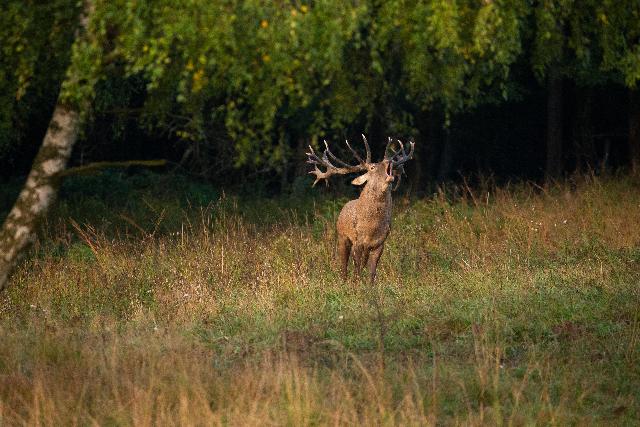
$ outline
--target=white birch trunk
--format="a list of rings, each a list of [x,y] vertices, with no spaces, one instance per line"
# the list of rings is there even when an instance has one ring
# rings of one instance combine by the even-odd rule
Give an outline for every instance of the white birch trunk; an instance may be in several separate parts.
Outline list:
[[[34,161],[32,168],[22,191],[0,230],[0,290],[4,289],[11,273],[34,239],[38,222],[44,217],[56,198],[61,179],[59,175],[65,168],[70,157],[80,129],[80,115],[77,107],[71,107],[64,104],[59,98],[41,147]],[[77,37],[86,37],[86,29],[92,6],[88,1],[80,20],[80,30]]]

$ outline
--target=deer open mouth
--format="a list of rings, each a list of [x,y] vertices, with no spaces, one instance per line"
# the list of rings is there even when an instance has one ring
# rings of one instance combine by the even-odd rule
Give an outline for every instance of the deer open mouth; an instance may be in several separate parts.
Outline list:
[[[388,162],[385,169],[387,177],[386,176],[386,181],[389,182],[390,182],[394,181],[393,170],[393,166],[392,162]]]

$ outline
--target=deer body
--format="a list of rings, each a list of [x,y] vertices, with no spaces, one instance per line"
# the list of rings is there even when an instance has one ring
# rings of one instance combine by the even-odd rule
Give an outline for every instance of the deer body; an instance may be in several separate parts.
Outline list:
[[[321,179],[327,179],[330,175],[357,172],[367,172],[352,181],[355,185],[365,185],[359,198],[348,202],[342,209],[337,220],[338,255],[343,279],[347,277],[349,257],[353,256],[356,274],[360,275],[362,268],[367,264],[371,284],[375,281],[377,266],[384,247],[384,243],[390,231],[392,208],[391,186],[397,176],[399,182],[403,163],[410,159],[413,153],[414,144],[412,142],[410,154],[405,153],[403,145],[400,141],[401,151],[394,152],[393,156],[378,163],[371,163],[369,146],[363,134],[368,159],[364,162],[351,147],[347,144],[359,161],[361,165],[351,166],[341,161],[332,154],[327,146],[322,158],[318,157],[311,148],[309,155],[309,163],[325,166],[327,170],[323,172],[316,167],[311,173],[317,176],[316,182]],[[329,158],[343,166],[339,168],[333,166]],[[391,144],[389,139],[385,153]]]
[[[391,221],[392,200],[390,189],[386,190],[382,197],[364,188],[360,197],[347,203],[341,211],[337,221],[338,249],[338,254],[341,268],[342,278],[346,280],[349,259],[352,252],[357,273],[358,275],[364,265],[368,264],[371,283],[375,280],[377,264],[382,253],[385,241],[390,231]]]

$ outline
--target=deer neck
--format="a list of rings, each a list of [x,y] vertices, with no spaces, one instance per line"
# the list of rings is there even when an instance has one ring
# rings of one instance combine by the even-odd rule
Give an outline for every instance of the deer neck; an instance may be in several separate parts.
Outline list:
[[[384,192],[377,191],[373,188],[367,185],[362,191],[359,200],[359,204],[370,205],[391,205],[392,203],[391,191],[391,187],[388,187]]]

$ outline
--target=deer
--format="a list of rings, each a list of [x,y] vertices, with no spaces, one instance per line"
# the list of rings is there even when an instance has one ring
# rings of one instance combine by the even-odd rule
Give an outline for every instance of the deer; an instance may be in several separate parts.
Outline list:
[[[325,151],[319,156],[310,145],[307,162],[315,167],[308,173],[316,176],[312,187],[322,180],[328,186],[328,179],[334,175],[344,175],[354,173],[363,173],[350,182],[357,186],[364,186],[358,199],[347,202],[341,210],[336,223],[338,254],[342,280],[347,281],[349,258],[353,257],[356,277],[360,278],[362,269],[366,265],[369,271],[369,281],[372,286],[375,282],[377,267],[383,251],[385,241],[390,233],[392,214],[392,191],[397,189],[404,173],[404,164],[413,157],[415,143],[410,141],[409,153],[405,152],[405,146],[398,138],[399,149],[394,150],[392,138],[388,138],[383,160],[373,164],[371,160],[371,151],[366,136],[362,135],[367,156],[364,160],[346,139],[346,145],[357,161],[358,165],[352,165],[341,160],[332,153],[325,139]],[[397,179],[396,185],[392,188],[392,184]]]

